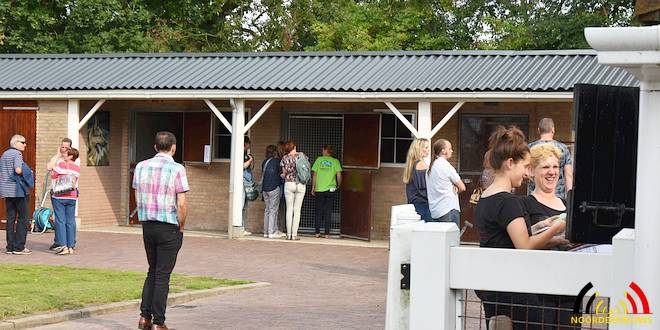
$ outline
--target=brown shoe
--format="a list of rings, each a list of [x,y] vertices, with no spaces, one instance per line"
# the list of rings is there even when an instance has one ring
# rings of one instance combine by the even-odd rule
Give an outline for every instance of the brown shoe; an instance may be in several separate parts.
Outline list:
[[[141,316],[138,323],[138,329],[150,329],[152,326],[152,322],[151,318],[146,318]]]
[[[174,330],[174,328],[171,329],[167,327],[168,326],[164,324],[162,325],[153,324],[151,328],[151,330]]]

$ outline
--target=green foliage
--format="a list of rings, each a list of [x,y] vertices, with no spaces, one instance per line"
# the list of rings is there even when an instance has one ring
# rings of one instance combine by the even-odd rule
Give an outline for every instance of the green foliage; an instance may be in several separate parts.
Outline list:
[[[140,298],[142,287],[145,277],[145,273],[102,269],[74,268],[63,266],[0,264],[0,320],[10,317],[47,311],[59,311],[69,309],[73,309],[95,304],[103,304]],[[170,292],[174,293],[189,290],[207,289],[219,286],[226,286],[252,283],[248,281],[229,280],[206,277],[197,277],[173,274],[170,283]]]
[[[17,0],[0,0],[0,53],[68,53],[135,52],[203,52],[271,50],[411,50],[434,49],[537,49],[588,48],[582,32],[587,26],[623,26],[631,24],[634,0],[324,0]]]

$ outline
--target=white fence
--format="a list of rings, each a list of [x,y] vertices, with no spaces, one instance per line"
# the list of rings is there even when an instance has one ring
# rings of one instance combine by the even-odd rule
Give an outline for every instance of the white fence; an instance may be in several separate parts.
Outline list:
[[[409,218],[410,206],[392,206],[392,218],[388,280],[386,329],[463,329],[463,319],[459,317],[461,291],[467,289],[576,296],[587,283],[591,282],[602,297],[610,297],[610,309],[616,304],[623,295],[632,279],[634,244],[634,230],[625,228],[614,237],[612,252],[608,254],[537,250],[497,249],[459,246],[459,230],[454,223],[426,223],[422,221],[399,223],[397,215],[401,214],[401,218]],[[410,289],[401,289],[401,264],[410,264]],[[631,329],[631,325],[611,324],[608,329]]]

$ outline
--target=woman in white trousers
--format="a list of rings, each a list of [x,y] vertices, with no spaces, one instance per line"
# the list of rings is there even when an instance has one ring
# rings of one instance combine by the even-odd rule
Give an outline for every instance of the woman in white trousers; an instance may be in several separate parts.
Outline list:
[[[284,193],[286,204],[286,214],[287,240],[299,240],[297,233],[300,222],[300,215],[306,189],[306,185],[299,181],[296,168],[296,162],[299,157],[305,157],[302,153],[297,152],[295,142],[289,141],[284,145],[284,150],[287,154],[283,157],[281,162],[282,172],[282,176],[285,180],[284,189]]]

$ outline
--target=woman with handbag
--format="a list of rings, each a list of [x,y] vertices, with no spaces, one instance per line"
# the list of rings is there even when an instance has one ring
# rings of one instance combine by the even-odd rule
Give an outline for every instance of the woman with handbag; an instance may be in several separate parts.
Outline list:
[[[55,216],[55,229],[56,241],[62,245],[54,250],[59,255],[66,255],[73,254],[76,241],[76,225],[75,212],[78,195],[77,186],[80,173],[80,167],[74,162],[79,156],[78,149],[72,148],[67,151],[66,159],[58,163],[53,169],[51,177],[52,181],[52,185],[51,198]]]

